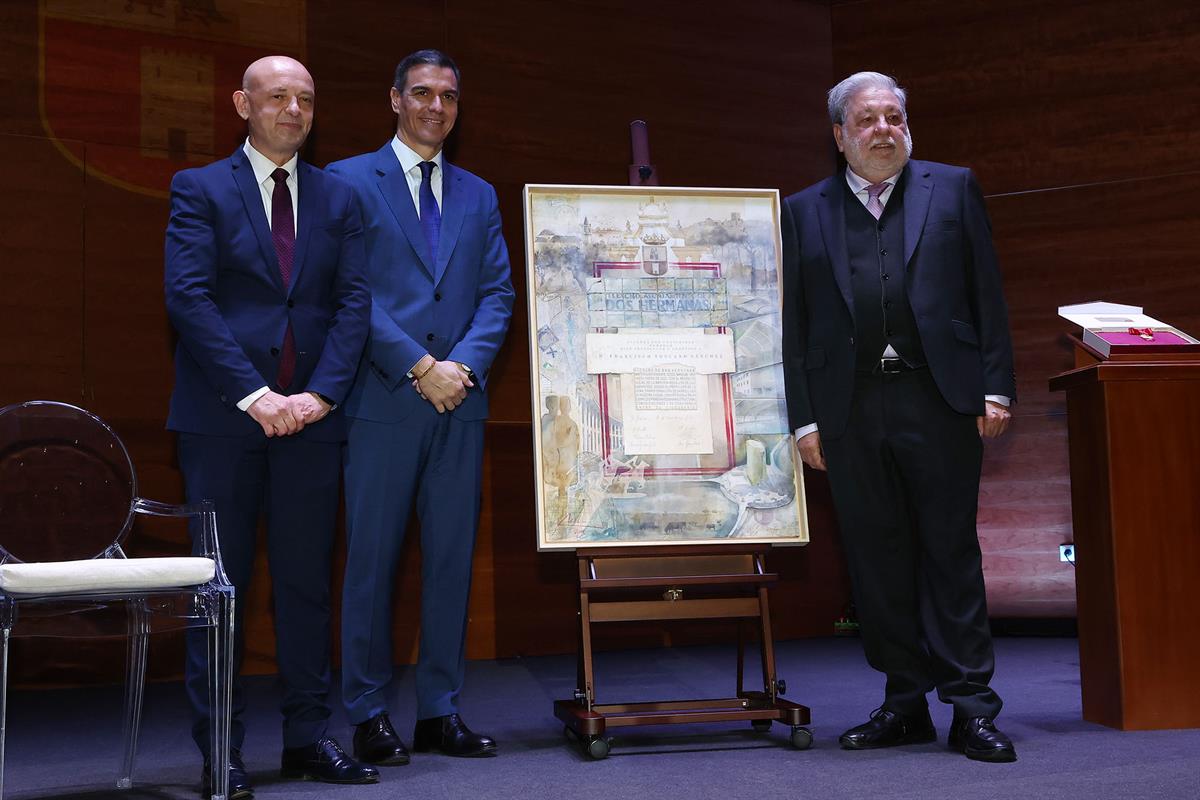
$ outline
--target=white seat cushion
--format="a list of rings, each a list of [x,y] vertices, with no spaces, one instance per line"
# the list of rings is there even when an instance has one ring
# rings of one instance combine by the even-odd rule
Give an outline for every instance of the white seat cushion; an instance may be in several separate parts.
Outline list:
[[[215,561],[202,557],[166,557],[162,558],[100,558],[84,560],[34,563],[13,563],[0,565],[0,590],[12,594],[43,595],[131,591],[180,587],[202,584],[212,579],[215,573]]]

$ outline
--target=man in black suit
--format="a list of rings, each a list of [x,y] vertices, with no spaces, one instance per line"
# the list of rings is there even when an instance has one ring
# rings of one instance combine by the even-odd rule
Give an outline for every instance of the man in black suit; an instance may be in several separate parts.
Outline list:
[[[852,583],[868,662],[887,677],[884,700],[868,721],[842,734],[841,746],[856,750],[935,741],[925,694],[932,689],[955,709],[948,745],[977,761],[1015,761],[1013,743],[993,724],[1003,702],[989,686],[994,666],[976,524],[983,437],[998,436],[1006,429],[1015,388],[1012,352],[1000,275],[982,195],[969,169],[909,159],[913,142],[907,126],[904,90],[889,76],[863,71],[847,78],[828,92],[834,138],[849,168],[786,199],[782,212],[785,278],[783,341],[788,411],[800,456],[810,468],[827,470]]]

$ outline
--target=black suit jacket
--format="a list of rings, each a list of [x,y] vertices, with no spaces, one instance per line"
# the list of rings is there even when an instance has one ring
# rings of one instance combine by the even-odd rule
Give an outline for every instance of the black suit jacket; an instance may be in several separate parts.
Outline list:
[[[985,394],[1015,397],[1012,349],[998,263],[991,238],[991,228],[980,190],[970,169],[913,159],[906,165],[902,182],[906,289],[931,373],[946,402],[960,414],[982,415]],[[783,351],[789,420],[792,430],[816,422],[823,437],[835,438],[844,431],[853,391],[855,356],[855,322],[844,214],[845,175],[841,172],[785,199],[782,210],[784,274],[783,321]]]

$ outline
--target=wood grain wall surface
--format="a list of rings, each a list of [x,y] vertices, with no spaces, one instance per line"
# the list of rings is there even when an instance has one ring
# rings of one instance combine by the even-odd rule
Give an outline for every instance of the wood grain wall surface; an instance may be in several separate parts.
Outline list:
[[[1073,568],[1057,561],[1058,544],[1072,540],[1065,398],[1047,391],[1047,378],[1073,366],[1066,322],[1056,318],[1057,306],[1100,299],[1143,306],[1148,314],[1200,335],[1200,278],[1194,266],[1198,217],[1193,199],[1200,188],[1200,132],[1189,119],[1200,104],[1200,9],[1192,4],[1155,0],[1133,4],[1116,0],[1058,3],[921,0],[905,3],[864,0],[831,5],[835,80],[861,68],[893,73],[909,91],[909,112],[917,157],[971,166],[986,192],[1005,280],[1015,344],[1019,400],[1010,434],[987,448],[979,520],[992,616],[1072,616],[1075,600]]]
[[[626,181],[629,120],[647,119],[654,160],[665,184],[778,188],[789,194],[830,173],[836,161],[822,104],[829,84],[852,71],[869,67],[896,74],[907,87],[918,156],[974,167],[988,195],[1016,339],[1020,401],[1012,434],[988,446],[980,518],[992,614],[1065,617],[1074,613],[1074,575],[1056,560],[1057,544],[1071,539],[1063,399],[1046,391],[1046,378],[1071,365],[1056,306],[1099,298],[1142,305],[1153,315],[1200,332],[1192,238],[1197,222],[1192,201],[1200,187],[1200,135],[1189,120],[1199,103],[1200,11],[1167,0],[1040,3],[751,0],[737,5],[671,0],[656,3],[447,0],[435,5],[290,2],[294,13],[265,25],[250,2],[217,0],[222,21],[183,19],[172,1],[163,20],[140,20],[141,4],[42,0],[0,4],[0,162],[8,190],[0,196],[0,403],[45,397],[81,403],[110,421],[130,446],[146,496],[171,501],[183,496],[171,437],[163,428],[171,379],[172,335],[161,304],[162,237],[167,215],[166,184],[175,169],[225,156],[243,136],[228,99],[246,62],[273,51],[297,55],[309,65],[318,86],[317,121],[306,156],[317,165],[381,146],[395,127],[386,96],[396,60],[413,49],[434,45],[454,55],[463,70],[462,113],[448,149],[453,160],[496,184],[519,295],[508,343],[494,368],[482,522],[476,559],[467,655],[474,658],[571,651],[575,643],[574,568],[571,555],[535,553],[521,189],[526,182],[620,184]],[[775,628],[780,637],[827,634],[849,597],[827,490],[821,476],[808,476],[812,545],[776,552]],[[21,641],[14,654],[15,679],[46,683],[113,679],[120,671],[120,645],[89,648]],[[247,608],[248,671],[273,670],[268,577],[261,566]],[[415,658],[418,552],[408,547],[395,600],[397,661]],[[620,627],[598,643],[615,647],[697,640],[725,633],[694,625],[668,630]],[[157,527],[141,536],[139,554],[156,554],[181,547],[181,531]],[[154,676],[179,674],[177,642],[154,650]],[[331,571],[340,587],[341,557]]]

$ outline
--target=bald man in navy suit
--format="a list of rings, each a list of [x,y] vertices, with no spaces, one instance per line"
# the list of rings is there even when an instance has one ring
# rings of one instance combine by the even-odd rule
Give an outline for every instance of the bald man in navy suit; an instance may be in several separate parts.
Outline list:
[[[178,455],[189,501],[214,500],[222,560],[238,597],[234,663],[240,664],[243,647],[242,612],[253,569],[259,516],[265,511],[276,637],[276,656],[283,687],[283,776],[339,783],[377,782],[378,772],[351,759],[327,733],[330,647],[330,575],[345,421],[340,407],[349,392],[368,329],[370,298],[363,265],[362,221],[357,200],[348,185],[297,158],[312,124],[316,88],[306,68],[294,59],[275,55],[252,63],[233,97],[236,112],[248,123],[248,139],[228,158],[177,173],[171,184],[171,214],[166,236],[165,287],[167,311],[178,337],[168,428],[178,432]],[[189,631],[185,680],[194,712],[193,735],[204,756],[203,792],[209,794],[212,734],[207,692],[206,640],[203,631]],[[239,679],[234,686],[229,782],[231,799],[253,796],[242,757],[244,700]]]

